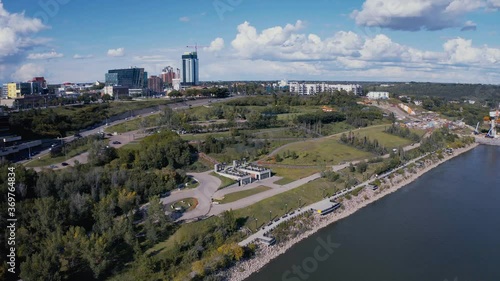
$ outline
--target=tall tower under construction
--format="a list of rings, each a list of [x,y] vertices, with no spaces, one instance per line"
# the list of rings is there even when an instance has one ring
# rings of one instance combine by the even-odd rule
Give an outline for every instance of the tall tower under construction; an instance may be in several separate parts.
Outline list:
[[[197,52],[189,52],[182,55],[182,84],[186,86],[195,86],[199,84],[199,63],[197,55]]]

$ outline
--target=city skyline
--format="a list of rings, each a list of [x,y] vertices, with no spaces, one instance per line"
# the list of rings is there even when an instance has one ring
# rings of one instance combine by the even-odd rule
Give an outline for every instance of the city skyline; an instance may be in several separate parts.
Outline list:
[[[374,0],[345,2],[338,1],[313,4],[299,1],[277,2],[254,1],[196,0],[165,4],[159,0],[138,4],[130,0],[106,3],[56,0],[36,2],[22,1],[0,1],[0,83],[24,81],[36,76],[44,76],[50,83],[103,81],[102,73],[110,69],[126,68],[132,64],[144,69],[151,75],[160,75],[165,66],[182,67],[182,53],[195,51],[185,46],[198,44],[207,46],[199,48],[200,70],[199,77],[201,81],[218,80],[282,80],[367,81],[418,81],[499,84],[498,65],[500,61],[500,46],[495,28],[500,24],[498,13],[500,3],[495,0],[441,0],[431,3],[421,0],[411,1],[411,5],[399,0],[380,1]]]

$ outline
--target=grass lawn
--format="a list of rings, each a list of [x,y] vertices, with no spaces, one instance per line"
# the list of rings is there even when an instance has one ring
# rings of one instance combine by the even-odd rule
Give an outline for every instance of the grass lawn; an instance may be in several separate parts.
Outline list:
[[[377,139],[380,144],[390,149],[408,145],[412,143],[413,141],[406,139],[390,134],[384,132],[385,127],[381,126],[377,126],[375,127],[370,127],[359,130],[354,132],[357,136],[358,134],[362,137],[367,136],[372,140]],[[387,125],[388,128],[391,125]]]
[[[289,168],[275,167],[271,167],[272,172],[277,176],[282,177],[284,177],[283,178],[273,183],[282,185],[290,183],[297,180],[314,174],[321,171],[321,170],[322,169],[313,167],[309,168]]]
[[[185,211],[183,212],[188,212],[195,209],[197,207],[198,203],[197,199],[193,198],[186,198],[188,199],[183,199],[170,205],[169,207],[171,211],[176,209],[177,208],[181,208]]]
[[[146,252],[146,254],[150,254],[156,252],[160,252],[167,251],[174,248],[176,243],[182,244],[184,240],[185,241],[191,240],[192,237],[196,236],[201,229],[208,228],[206,227],[214,222],[212,221],[217,219],[216,216],[205,220],[192,223],[188,223],[182,224],[176,232],[166,240],[155,245]]]
[[[332,135],[344,132],[355,129],[355,128],[350,125],[346,122],[345,121],[343,122],[337,122],[323,125],[321,130],[323,135]]]
[[[140,140],[136,140],[132,141],[125,145],[120,148],[121,149],[126,149],[139,150],[141,146],[140,144]]]
[[[205,140],[206,137],[210,135],[211,135],[216,138],[228,137],[230,136],[230,132],[215,132],[213,133],[194,134],[188,134],[180,135],[183,140],[191,141],[198,140]]]
[[[257,223],[257,228],[259,228],[266,224],[272,219],[276,218],[298,208],[300,202],[300,206],[302,207],[321,200],[325,196],[331,195],[338,190],[340,186],[322,179],[318,179],[295,189],[266,199],[261,201],[246,208],[234,210],[236,217],[243,218],[247,218],[245,225],[255,231]],[[257,218],[257,222],[256,224],[255,218]]]
[[[251,189],[237,192],[228,194],[224,197],[225,198],[219,202],[222,204],[224,204],[233,202],[265,191],[269,190],[272,188],[265,186],[258,186],[258,187]]]
[[[279,153],[282,157],[285,151],[295,151],[298,156],[298,159],[287,158],[277,164],[294,165],[307,165],[316,166],[332,164],[337,164],[341,162],[368,158],[373,156],[371,153],[359,150],[349,146],[338,143],[337,138],[324,138],[322,139],[295,143],[279,151]]]
[[[56,157],[52,158],[49,154],[45,155],[39,159],[37,158],[32,161],[29,162],[24,166],[33,168],[34,167],[41,167],[59,163],[64,162],[71,158],[81,154],[85,152],[90,148],[90,144],[86,144],[86,145],[81,146],[74,149],[66,152],[66,155]]]
[[[138,130],[141,129],[141,123],[143,123],[143,125],[142,126],[146,128],[155,126],[157,124],[156,122],[159,117],[159,114],[155,114],[144,117],[138,118],[121,123],[117,125],[111,126],[106,128],[105,131],[109,133],[115,133],[113,132],[122,133]]]
[[[335,164],[342,162],[370,158],[373,154],[345,145],[338,143],[339,134],[329,137],[302,142],[298,142],[280,150],[279,154],[283,157],[285,151],[295,151],[298,156],[298,159],[286,158],[276,164],[293,165],[306,165],[317,166]],[[379,143],[390,149],[411,144],[411,140],[406,139],[383,132],[388,125],[379,125],[352,131],[359,136],[368,136],[371,140],[378,139]],[[341,129],[341,127],[336,129]]]
[[[220,179],[221,180],[221,184],[219,188],[220,189],[222,189],[236,183],[237,182],[233,180],[219,175],[214,172],[211,172],[210,175],[214,176]]]

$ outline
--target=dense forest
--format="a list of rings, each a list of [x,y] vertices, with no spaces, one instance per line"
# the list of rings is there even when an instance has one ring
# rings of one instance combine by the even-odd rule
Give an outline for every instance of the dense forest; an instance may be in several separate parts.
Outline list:
[[[39,172],[28,170],[21,166],[15,165],[16,185],[16,203],[18,219],[17,242],[18,258],[21,262],[21,277],[25,280],[86,280],[101,279],[121,269],[125,263],[142,254],[143,250],[174,230],[174,226],[165,215],[158,196],[173,189],[186,180],[185,170],[193,161],[191,148],[176,133],[165,132],[147,138],[142,141],[140,150],[122,150],[116,151],[112,148],[95,146],[90,150],[90,164],[78,164],[74,167],[61,171],[50,170]],[[6,210],[7,199],[8,163],[2,163],[0,170],[0,180],[2,195],[1,209]],[[6,252],[5,233],[1,232],[0,239],[2,254]],[[5,211],[2,215],[2,229],[6,228]],[[140,207],[149,201],[149,208],[145,209]],[[5,275],[5,266],[0,268],[1,275]],[[5,256],[1,255],[2,264],[5,265]]]
[[[444,98],[450,100],[471,99],[483,102],[489,102],[491,105],[500,102],[500,85],[472,84],[456,84],[434,83],[424,83],[412,82],[410,83],[391,83],[389,87],[381,87],[380,84],[368,84],[364,85],[366,92],[371,91],[387,91],[396,96],[403,95],[407,95],[417,97],[423,97],[423,96]]]

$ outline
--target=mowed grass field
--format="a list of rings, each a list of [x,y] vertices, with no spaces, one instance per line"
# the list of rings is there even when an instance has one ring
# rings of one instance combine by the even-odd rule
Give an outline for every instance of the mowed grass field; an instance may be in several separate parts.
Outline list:
[[[284,152],[289,151],[295,151],[298,156],[297,159],[287,158],[278,164],[290,165],[309,165],[313,166],[337,164],[341,162],[362,159],[373,157],[373,154],[368,152],[362,151],[352,147],[338,143],[337,138],[323,138],[323,139],[307,141],[292,144],[280,150],[279,154],[283,155]]]
[[[275,175],[275,176],[282,177],[284,178],[274,182],[275,184],[284,185],[305,177],[312,175],[321,171],[322,170],[318,167],[304,168],[292,168],[274,167],[270,167],[270,168]]]
[[[391,126],[389,125],[385,126],[380,126],[365,128],[354,132],[355,135],[359,135],[361,137],[367,137],[371,140],[377,139],[380,144],[390,149],[395,148],[402,146],[406,146],[411,144],[412,142],[411,140],[402,138],[391,134],[385,133],[384,131],[386,128]]]
[[[307,165],[316,166],[336,164],[343,162],[369,158],[375,156],[371,153],[367,152],[339,143],[340,134],[336,134],[328,137],[303,142],[299,142],[287,146],[281,149],[278,154],[285,159],[277,164],[292,165]],[[378,125],[351,131],[355,134],[361,137],[367,136],[372,140],[377,139],[380,144],[390,149],[410,145],[413,141],[383,132],[388,125]],[[295,151],[298,157],[296,159],[283,157],[287,151],[291,152]]]
[[[260,193],[271,189],[270,187],[264,186],[260,186],[247,190],[236,192],[225,195],[223,200],[219,201],[222,205],[223,204],[234,202],[247,197]]]
[[[324,179],[317,179],[317,180],[310,182],[295,189],[286,192],[263,200],[248,207],[234,211],[236,217],[242,218],[246,218],[245,226],[246,226],[252,230],[259,228],[266,224],[272,219],[282,216],[287,213],[297,209],[321,200],[326,196],[331,195],[341,188],[334,183],[328,182]]]

